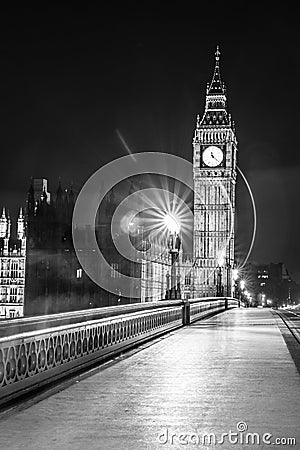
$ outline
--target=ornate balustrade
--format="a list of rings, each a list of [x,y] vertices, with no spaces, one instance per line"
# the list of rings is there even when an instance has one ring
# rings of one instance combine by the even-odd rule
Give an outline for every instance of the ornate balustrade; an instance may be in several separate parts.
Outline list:
[[[161,334],[188,324],[209,314],[222,311],[227,307],[239,306],[235,299],[215,298],[204,298],[187,301],[167,301],[148,304],[137,304],[105,308],[46,316],[16,319],[0,324],[0,398],[0,404],[3,405],[20,396],[90,366]]]
[[[190,304],[190,323],[194,322],[208,315],[210,315],[214,313],[224,311],[226,308],[226,300],[224,299],[213,299],[210,301],[201,301],[193,300]]]

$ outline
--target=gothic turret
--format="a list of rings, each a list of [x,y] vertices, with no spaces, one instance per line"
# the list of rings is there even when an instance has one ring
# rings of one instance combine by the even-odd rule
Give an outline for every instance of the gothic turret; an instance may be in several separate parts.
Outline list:
[[[59,179],[58,187],[56,193],[56,201],[61,201],[63,196],[63,191],[61,185],[61,180]]]
[[[55,202],[56,208],[59,212],[60,214],[64,208],[64,193],[61,184],[61,180],[59,179],[58,187],[56,193],[56,198]]]
[[[25,221],[22,208],[20,208],[20,210],[17,222],[17,239],[22,239],[24,236],[25,238]]]
[[[7,212],[7,238],[9,239],[11,236],[11,220],[9,210]]]
[[[9,237],[9,231],[8,220],[6,215],[6,211],[5,208],[3,208],[2,213],[0,220],[0,237],[3,238]]]

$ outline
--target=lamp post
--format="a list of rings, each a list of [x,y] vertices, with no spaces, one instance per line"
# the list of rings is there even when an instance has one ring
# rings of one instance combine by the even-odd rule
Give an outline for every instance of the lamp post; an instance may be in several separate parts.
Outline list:
[[[224,264],[224,257],[225,256],[221,255],[218,262],[218,266],[217,281],[217,297],[222,297],[224,292],[223,293],[222,276],[222,268]]]
[[[177,276],[177,266],[179,253],[181,242],[179,235],[175,232],[170,234],[168,244],[169,252],[171,256],[171,278],[170,295],[170,299],[174,299],[179,298],[180,288],[180,276],[181,275]]]
[[[239,297],[240,302],[241,301],[243,292],[244,292],[245,288],[245,282],[246,281],[242,280],[240,282]]]
[[[226,265],[226,296],[229,297],[231,296],[231,288],[232,286],[230,280],[230,276],[231,266],[228,262]]]
[[[177,220],[173,216],[168,214],[165,218],[164,222],[167,227],[169,232],[168,241],[168,246],[169,252],[171,256],[171,285],[169,290],[168,288],[169,293],[167,294],[168,298],[172,299],[176,299],[181,297],[180,279],[180,274],[177,274],[177,269],[179,253],[181,245],[181,240],[179,232],[180,231],[179,226]]]
[[[170,276],[169,272],[167,272],[166,277],[167,287],[165,297],[166,300],[169,300],[170,298]]]
[[[222,268],[219,264],[218,268],[217,279],[217,297],[221,297],[222,295]]]
[[[237,268],[234,268],[232,272],[232,283],[233,295],[236,299],[238,297],[237,288],[237,281],[239,276],[239,272]]]
[[[252,299],[251,294],[247,291],[245,291],[246,301],[246,306],[249,307],[251,303]]]

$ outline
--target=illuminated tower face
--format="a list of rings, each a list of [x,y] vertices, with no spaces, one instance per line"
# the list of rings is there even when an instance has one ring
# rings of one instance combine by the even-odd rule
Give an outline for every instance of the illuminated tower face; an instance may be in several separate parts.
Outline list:
[[[198,114],[193,142],[194,156],[193,155],[194,177],[194,230],[193,253],[195,269],[194,278],[195,296],[211,296],[232,295],[232,273],[234,262],[234,225],[237,141],[234,128],[234,124],[227,110],[227,103],[225,87],[221,80],[219,62],[220,54],[218,47],[215,56],[215,68],[211,83],[207,85],[205,111],[201,120]]]

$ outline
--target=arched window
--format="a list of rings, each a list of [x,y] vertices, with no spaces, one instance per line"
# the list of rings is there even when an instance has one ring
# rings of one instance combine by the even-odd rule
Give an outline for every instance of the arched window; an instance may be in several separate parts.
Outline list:
[[[12,261],[11,264],[11,277],[13,278],[17,278],[18,274],[18,265],[17,261]]]
[[[11,287],[10,292],[10,302],[16,302],[17,300],[17,288],[15,287]]]

